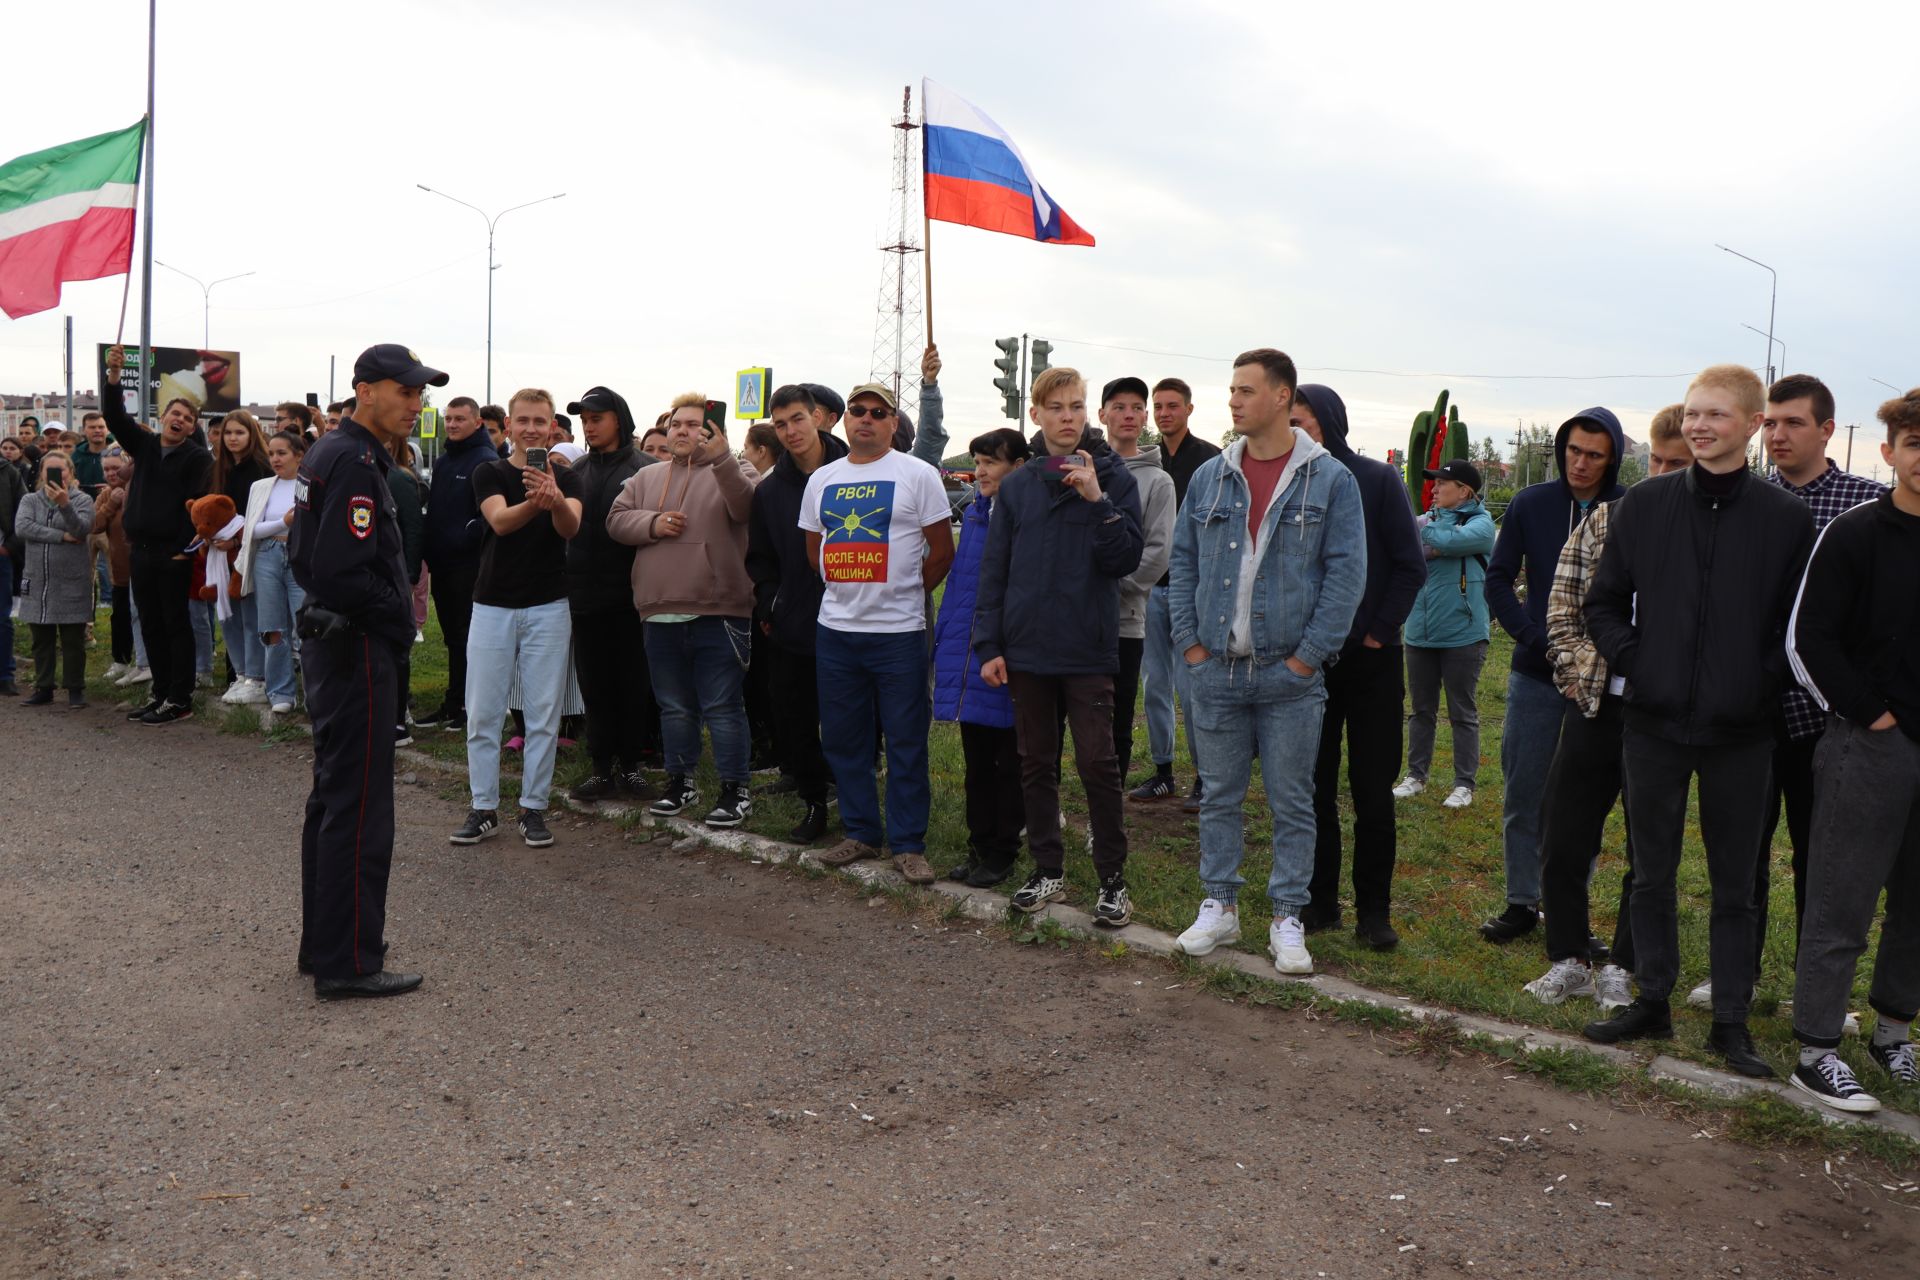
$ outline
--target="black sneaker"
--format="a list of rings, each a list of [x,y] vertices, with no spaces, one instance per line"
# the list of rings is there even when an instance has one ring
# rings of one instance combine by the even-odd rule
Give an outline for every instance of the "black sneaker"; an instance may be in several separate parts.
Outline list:
[[[620,790],[635,800],[645,800],[651,798],[651,789],[641,770],[635,769],[630,772],[617,775],[615,781]]]
[[[1484,939],[1499,946],[1530,933],[1538,926],[1539,918],[1538,912],[1528,904],[1509,903],[1502,914],[1488,919],[1481,924],[1479,931]]]
[[[446,706],[443,704],[430,711],[413,715],[413,722],[416,727],[427,728],[437,727],[446,721],[451,714]]]
[[[610,776],[596,773],[571,789],[569,793],[570,798],[578,802],[595,802],[611,796],[616,791],[616,784]]]
[[[0,696],[15,697],[19,695],[19,690],[15,681],[11,679],[0,680]]]
[[[1920,1062],[1916,1061],[1914,1046],[1909,1040],[1883,1046],[1870,1042],[1868,1046],[1869,1055],[1896,1083],[1909,1086],[1920,1084]]]
[[[129,722],[137,722],[142,721],[149,715],[159,710],[164,703],[164,699],[154,698],[127,713],[126,718]]]
[[[658,817],[677,816],[697,799],[697,790],[685,775],[669,775],[663,794],[649,806],[649,814]]]
[[[183,705],[170,702],[164,702],[157,708],[141,718],[141,723],[148,725],[164,725],[192,718],[194,713],[191,705]]]
[[[1374,950],[1383,951],[1394,949],[1398,945],[1399,936],[1392,926],[1387,914],[1365,914],[1359,917],[1354,931],[1357,939]]]
[[[473,845],[499,834],[500,825],[496,811],[470,810],[464,825],[449,837],[450,843],[461,845]]]
[[[822,838],[828,829],[829,823],[827,809],[824,803],[808,802],[803,818],[789,833],[791,840],[800,843],[811,843]]]
[[[1199,814],[1204,796],[1204,784],[1197,776],[1188,796],[1183,803],[1182,807],[1184,812],[1190,814]]]
[[[758,792],[763,795],[772,795],[794,793],[798,788],[799,784],[797,779],[790,774],[782,774],[779,778],[758,788]]]
[[[1144,802],[1151,802],[1170,797],[1176,794],[1177,786],[1171,772],[1157,772],[1134,786],[1127,793],[1128,799]]]
[[[738,827],[752,812],[752,803],[747,784],[743,782],[723,782],[720,785],[715,805],[703,819],[706,826],[720,828]]]
[[[413,745],[414,739],[410,729],[406,724],[396,725],[395,734],[395,749]]]
[[[969,863],[969,873],[965,881],[969,887],[984,888],[992,888],[1004,883],[1012,873],[1013,865],[1011,860],[1002,866],[988,862],[976,861]]]
[[[1584,1037],[1597,1043],[1611,1044],[1629,1040],[1672,1038],[1671,1014],[1667,1002],[1650,1000],[1642,996],[1622,1008],[1608,1019],[1587,1024],[1582,1033]]]
[[[1852,1071],[1835,1053],[1829,1052],[1812,1064],[1799,1064],[1790,1077],[1790,1084],[1832,1109],[1853,1113],[1873,1112],[1880,1109],[1879,1100],[1861,1087]]]
[[[439,727],[445,731],[464,734],[467,728],[467,719],[464,710],[448,713],[441,721]]]
[[[41,706],[50,705],[53,701],[53,691],[49,688],[35,688],[33,692],[23,699],[21,705],[26,706]]]
[[[1047,903],[1059,900],[1066,895],[1063,872],[1036,869],[1024,884],[1012,895],[1011,906],[1016,910],[1029,914],[1040,911]]]
[[[1343,921],[1338,905],[1328,908],[1318,908],[1310,905],[1299,917],[1306,932],[1311,934],[1339,927]]]
[[[1609,945],[1596,935],[1590,934],[1588,942],[1588,959],[1590,965],[1597,968],[1608,963],[1611,957],[1611,949]]]
[[[1129,896],[1123,877],[1117,874],[1102,881],[1093,914],[1095,925],[1117,929],[1131,922],[1131,909]]]
[[[555,839],[544,821],[544,811],[536,809],[522,809],[517,824],[519,833],[527,847],[542,848],[553,845]]]

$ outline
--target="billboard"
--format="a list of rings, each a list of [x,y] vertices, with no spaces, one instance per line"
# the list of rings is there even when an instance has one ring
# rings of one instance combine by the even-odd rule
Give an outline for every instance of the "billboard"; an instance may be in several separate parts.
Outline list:
[[[186,348],[152,347],[153,360],[147,374],[147,387],[153,395],[156,411],[176,397],[184,397],[200,405],[200,416],[222,415],[242,405],[238,352]],[[141,351],[136,345],[128,345],[118,388],[128,413],[138,419],[144,416],[141,404]],[[96,370],[102,395],[110,393],[105,364],[108,344],[98,344]]]

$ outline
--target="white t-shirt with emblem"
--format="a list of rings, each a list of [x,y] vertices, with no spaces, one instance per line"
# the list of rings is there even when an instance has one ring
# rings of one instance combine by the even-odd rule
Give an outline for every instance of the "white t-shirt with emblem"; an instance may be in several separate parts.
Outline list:
[[[819,568],[825,588],[819,615],[820,624],[839,631],[897,633],[923,630],[927,622],[922,572],[927,548],[923,528],[949,520],[950,507],[937,469],[902,452],[891,451],[879,459],[861,464],[846,456],[821,467],[811,474],[801,503],[800,528],[821,535]]]

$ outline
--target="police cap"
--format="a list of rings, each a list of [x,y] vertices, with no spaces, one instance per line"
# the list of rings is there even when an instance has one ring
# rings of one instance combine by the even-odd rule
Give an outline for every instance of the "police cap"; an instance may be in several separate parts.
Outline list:
[[[354,384],[392,380],[403,386],[447,386],[449,374],[424,365],[415,352],[401,344],[381,344],[366,349],[355,361],[352,378]]]

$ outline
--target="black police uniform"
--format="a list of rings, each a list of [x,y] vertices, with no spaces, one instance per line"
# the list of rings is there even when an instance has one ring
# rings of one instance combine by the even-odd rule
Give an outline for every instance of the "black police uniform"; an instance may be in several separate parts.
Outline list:
[[[392,457],[367,428],[349,418],[307,450],[297,479],[288,553],[291,570],[307,597],[300,614],[301,657],[314,746],[313,784],[306,810],[302,844],[303,925],[300,955],[320,981],[377,975],[383,968],[385,904],[394,833],[394,728],[399,660],[414,636],[398,513],[386,477]]]

